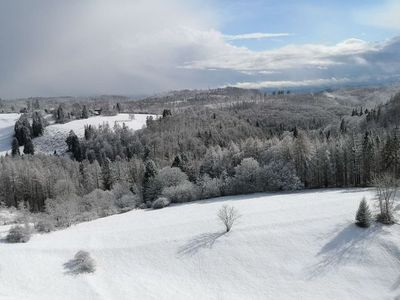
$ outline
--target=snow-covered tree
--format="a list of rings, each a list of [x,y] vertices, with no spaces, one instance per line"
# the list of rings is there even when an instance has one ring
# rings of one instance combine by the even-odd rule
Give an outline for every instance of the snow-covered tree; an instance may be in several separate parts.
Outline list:
[[[357,226],[366,228],[370,226],[371,224],[371,219],[372,219],[370,210],[366,200],[364,196],[359,205],[359,207],[356,214],[356,224]]]

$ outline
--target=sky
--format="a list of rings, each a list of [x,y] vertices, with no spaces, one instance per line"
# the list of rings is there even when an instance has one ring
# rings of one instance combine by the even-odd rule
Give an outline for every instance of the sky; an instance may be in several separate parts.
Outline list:
[[[248,88],[289,88],[354,83],[372,83],[398,80],[400,75],[400,1],[394,0],[210,0],[30,0],[0,0],[0,98],[14,98],[36,96],[80,96],[106,94],[145,95],[180,89],[202,89],[229,86]]]

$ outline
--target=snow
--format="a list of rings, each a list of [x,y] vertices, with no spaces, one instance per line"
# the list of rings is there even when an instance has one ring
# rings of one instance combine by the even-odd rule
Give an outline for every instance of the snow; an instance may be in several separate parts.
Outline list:
[[[400,295],[400,237],[399,224],[388,227],[377,225],[365,230],[357,227],[352,223],[360,200],[365,195],[370,202],[374,195],[372,190],[358,189],[354,190],[322,190],[293,193],[267,194],[228,197],[172,206],[159,210],[138,210],[77,225],[65,230],[41,235],[37,234],[26,244],[0,244],[0,299],[241,299],[393,299]],[[97,271],[92,274],[70,275],[63,265],[72,258],[78,250],[87,250],[97,263]],[[216,218],[217,211],[224,204],[236,206],[242,217],[229,234],[223,234],[223,228]],[[4,236],[8,226],[0,226],[0,234]]]
[[[65,141],[70,131],[73,130],[78,137],[84,137],[84,129],[86,125],[98,126],[107,123],[112,127],[116,124],[120,125],[125,124],[129,129],[136,130],[143,128],[146,124],[146,118],[149,116],[157,117],[156,115],[136,114],[128,114],[124,113],[113,116],[97,116],[86,119],[75,120],[64,124],[52,124],[46,127],[43,136],[33,139],[36,154],[37,153],[53,154],[55,149],[58,154],[63,154],[67,148]],[[14,133],[14,127],[15,123],[19,118],[21,114],[11,113],[9,114],[0,114],[0,156],[3,156],[11,151],[11,145]],[[21,154],[24,147],[20,147]]]
[[[146,123],[146,118],[151,115],[141,114],[119,114],[115,116],[97,116],[86,119],[75,120],[64,124],[53,124],[46,127],[43,136],[34,139],[33,141],[35,149],[35,152],[39,152],[49,154],[53,154],[55,149],[58,154],[63,154],[67,148],[65,141],[70,131],[73,130],[77,136],[82,138],[84,135],[84,129],[86,125],[91,125],[97,127],[106,123],[113,127],[115,123],[120,125],[124,124],[129,128],[133,130],[141,129]],[[131,119],[129,116],[135,116]]]
[[[13,139],[14,129],[15,122],[19,119],[20,115],[21,114],[15,113],[10,113],[8,114],[0,114],[0,156],[3,155],[11,149],[11,144]]]

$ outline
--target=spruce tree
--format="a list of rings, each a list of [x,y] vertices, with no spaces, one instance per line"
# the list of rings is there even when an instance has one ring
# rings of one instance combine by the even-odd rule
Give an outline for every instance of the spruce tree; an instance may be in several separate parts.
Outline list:
[[[111,190],[113,184],[111,168],[111,163],[110,159],[106,158],[105,157],[101,170],[102,174],[103,186],[105,190]]]
[[[367,228],[371,225],[371,213],[369,207],[365,198],[363,198],[360,203],[359,206],[356,216],[356,225],[360,227]]]
[[[143,198],[144,202],[150,201],[154,201],[153,196],[151,192],[151,184],[153,179],[157,173],[157,169],[155,164],[153,160],[148,160],[145,164],[145,171],[143,181]]]
[[[23,153],[25,154],[29,154],[33,155],[34,153],[34,146],[31,139],[29,138],[28,138],[24,146],[24,148]]]
[[[12,152],[11,150],[12,156],[14,156],[20,155],[20,153],[19,144],[17,138],[14,138],[12,142]]]
[[[89,115],[86,105],[84,105],[82,111],[82,116],[80,116],[84,119],[90,118],[89,117]]]
[[[32,129],[33,137],[37,137],[43,135],[44,128],[43,119],[40,113],[36,112],[33,114],[32,121]]]

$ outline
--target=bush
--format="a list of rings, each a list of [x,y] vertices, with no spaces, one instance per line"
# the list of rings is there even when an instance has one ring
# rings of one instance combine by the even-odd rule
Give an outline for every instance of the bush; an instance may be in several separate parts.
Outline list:
[[[64,266],[68,271],[68,273],[78,275],[76,274],[87,273],[93,273],[95,270],[95,264],[94,260],[90,257],[90,255],[87,251],[83,251],[81,250],[76,253],[73,259],[64,264]]]
[[[132,209],[136,206],[138,198],[133,194],[131,192],[130,194],[126,194],[124,195],[120,198],[115,199],[114,203],[117,208],[122,211],[126,211]]]
[[[74,195],[69,195],[67,196],[58,196],[54,199],[46,199],[45,204],[46,202],[46,210],[49,215],[53,218],[55,222],[55,226],[60,228],[67,227],[71,226],[76,220],[79,213],[79,207],[78,205],[79,201],[78,196]]]
[[[389,214],[385,212],[383,213],[379,213],[376,217],[376,221],[377,221],[383,224],[387,225],[391,225],[395,224],[395,220],[393,215],[390,212]]]
[[[359,206],[356,216],[356,225],[360,227],[367,228],[371,225],[371,213],[368,205],[365,198],[363,198],[360,203]]]
[[[37,232],[46,233],[48,233],[54,230],[55,228],[55,226],[54,221],[49,218],[45,218],[47,219],[40,220],[35,223],[34,227]]]
[[[153,202],[152,207],[154,209],[160,209],[165,207],[169,205],[170,203],[169,199],[165,197],[161,197],[159,198]]]
[[[11,227],[7,236],[6,237],[6,241],[10,243],[25,243],[30,240],[31,235],[31,231],[29,227],[29,225],[19,226],[21,225],[18,225]]]
[[[196,191],[196,186],[190,182],[186,181],[181,184],[177,186],[173,186],[169,187],[163,189],[162,194],[164,196],[168,198],[173,203],[182,203],[191,201],[195,199],[197,194]]]
[[[80,201],[80,212],[91,212],[95,216],[99,217],[103,217],[115,214],[117,210],[114,204],[115,200],[114,194],[109,191],[105,191],[97,189],[84,196]]]
[[[139,209],[146,209],[147,207],[146,203],[142,203],[139,205]]]
[[[152,202],[150,201],[146,201],[145,206],[146,204],[146,208],[152,208]]]

